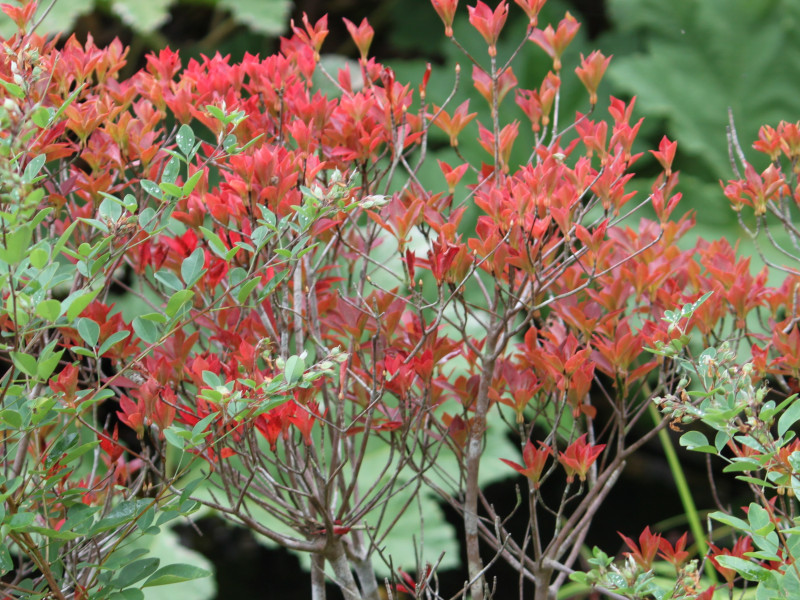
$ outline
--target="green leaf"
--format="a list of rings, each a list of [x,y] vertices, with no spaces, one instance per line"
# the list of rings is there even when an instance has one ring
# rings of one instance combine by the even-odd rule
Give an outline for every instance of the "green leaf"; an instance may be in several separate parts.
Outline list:
[[[101,287],[94,290],[78,290],[65,299],[62,303],[62,311],[66,311],[67,321],[72,323],[78,316],[95,298],[100,293]]]
[[[132,326],[137,336],[148,344],[155,344],[160,340],[161,336],[160,329],[157,324],[150,320],[139,317],[135,317],[132,322]]]
[[[34,158],[27,164],[22,177],[23,182],[28,183],[33,182],[46,162],[46,155],[39,155]]]
[[[183,450],[185,444],[182,436],[178,435],[178,433],[185,433],[181,430],[176,430],[174,426],[170,426],[162,431],[167,442],[171,445],[180,450]]]
[[[27,375],[33,377],[37,377],[37,363],[35,357],[25,353],[11,351],[10,355],[15,366],[21,371]]]
[[[795,398],[791,405],[782,413],[778,421],[778,436],[782,438],[787,431],[800,419],[800,398]]]
[[[183,187],[167,182],[163,182],[159,184],[159,188],[166,194],[173,197],[180,198],[183,194]]]
[[[13,96],[20,99],[24,98],[25,96],[23,89],[18,85],[0,78],[0,84]]]
[[[237,292],[237,299],[240,304],[244,304],[246,300],[255,287],[259,284],[259,278],[253,278],[242,285],[241,289]]]
[[[173,293],[167,304],[165,311],[168,317],[172,317],[187,303],[191,301],[195,294],[195,292],[188,290],[181,290]]]
[[[90,319],[86,318],[80,318],[77,324],[77,330],[83,340],[92,348],[96,346],[100,335],[100,328],[98,324]]]
[[[179,563],[186,565],[192,565],[200,570],[209,571],[213,570],[213,565],[202,555],[183,546],[180,542],[177,535],[169,528],[163,528],[159,534],[148,539],[150,545],[147,555],[161,558],[162,564]],[[216,588],[214,579],[210,577],[187,580],[168,586],[152,586],[149,582],[145,590],[147,600],[181,600],[185,599],[198,600],[212,600],[216,595]],[[180,571],[177,575],[181,575]],[[224,592],[221,596],[225,596]]]
[[[152,232],[156,225],[157,224],[155,219],[156,211],[151,207],[146,207],[140,212],[138,220],[139,226],[149,233]]]
[[[165,269],[162,269],[154,274],[155,279],[162,283],[167,287],[173,290],[180,290],[184,289],[184,286],[179,278],[173,273]]]
[[[191,176],[183,186],[182,191],[182,195],[186,196],[190,195],[195,187],[202,177],[203,173],[203,170],[198,170]]]
[[[111,6],[113,13],[120,17],[123,22],[137,32],[144,34],[150,34],[154,32],[167,22],[170,16],[169,11],[172,0],[114,0]]]
[[[31,120],[39,127],[43,129],[48,127],[52,118],[54,113],[54,109],[48,107],[40,106],[31,114]]]
[[[168,321],[167,317],[162,313],[152,312],[154,313],[147,313],[139,316],[142,318],[153,322],[162,324]]]
[[[715,558],[720,565],[734,570],[744,578],[750,581],[767,581],[771,576],[772,571],[765,568],[752,562],[735,556],[720,555]]]
[[[285,378],[288,384],[292,384],[300,380],[305,370],[305,362],[303,357],[295,355],[293,355],[286,360],[285,369]]]
[[[680,445],[689,449],[696,451],[716,454],[717,452],[715,447],[709,444],[707,438],[702,432],[696,431],[690,431],[681,436],[680,441],[679,440]]]
[[[723,468],[723,472],[753,472],[761,470],[763,466],[755,460],[744,458],[746,459],[741,459],[735,460],[730,464]]]
[[[59,463],[66,465],[75,460],[84,454],[90,451],[100,444],[98,440],[95,440],[81,445],[71,450],[65,454],[59,459]]]
[[[197,280],[203,272],[203,268],[205,260],[205,254],[202,248],[196,248],[189,257],[183,260],[181,267],[181,275],[187,287],[191,287]]]
[[[719,511],[717,511],[709,514],[709,517],[726,525],[728,525],[738,530],[743,532],[748,530],[748,523],[738,518]]]
[[[224,111],[220,108],[216,106],[210,104],[205,106],[205,108],[209,114],[218,120],[222,122],[226,122],[226,115]]]
[[[162,191],[157,184],[152,181],[145,179],[141,180],[141,186],[145,192],[158,199],[162,199],[163,195]]]
[[[172,564],[161,568],[146,581],[143,587],[158,586],[183,582],[210,576],[210,571],[196,566],[185,564]]]
[[[71,237],[74,230],[78,224],[77,220],[73,221],[61,235],[53,248],[53,255],[54,257],[59,255],[64,247],[66,243]]]
[[[22,417],[19,412],[11,409],[7,409],[0,411],[0,424],[5,424],[14,429],[21,429],[23,425]]]
[[[45,247],[39,246],[36,247],[31,250],[29,258],[32,266],[35,268],[40,269],[46,265],[49,258],[49,251],[48,253],[49,246],[45,243]]]
[[[219,0],[218,6],[229,9],[238,22],[246,25],[255,31],[270,36],[276,36],[284,32],[292,4],[289,0]]]
[[[110,336],[103,342],[98,351],[98,356],[103,356],[112,346],[121,341],[126,339],[131,333],[127,330],[122,330],[116,332]]]
[[[37,364],[37,374],[43,381],[50,377],[57,366],[63,354],[63,350],[47,357],[40,357],[40,358]]]
[[[202,226],[198,227],[209,242],[212,250],[220,257],[224,257],[227,251],[226,247],[219,236],[214,232]]]
[[[114,580],[115,586],[119,588],[125,588],[153,574],[158,568],[160,561],[158,558],[145,558],[133,562],[124,566]]]
[[[98,208],[98,213],[105,218],[116,222],[122,216],[122,207],[119,201],[106,196]]]
[[[35,519],[35,514],[30,512],[18,512],[11,516],[7,524],[8,528],[12,530],[22,530],[26,529],[31,525],[32,525]]]
[[[0,260],[10,265],[15,265],[21,261],[25,256],[31,245],[32,227],[25,225],[19,227],[15,230],[7,233],[0,238]]]
[[[182,124],[176,136],[176,141],[179,149],[186,157],[190,156],[193,150],[195,142],[195,135],[191,127],[187,124]]]
[[[12,570],[14,566],[7,546],[6,544],[0,544],[0,575],[4,575]]]

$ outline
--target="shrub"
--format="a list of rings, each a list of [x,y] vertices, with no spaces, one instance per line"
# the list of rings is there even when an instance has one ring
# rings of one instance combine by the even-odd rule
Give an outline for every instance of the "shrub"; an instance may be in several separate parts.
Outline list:
[[[530,26],[512,56],[498,56],[497,42],[508,16],[509,4],[468,6],[470,22],[486,41],[487,56],[467,56],[476,102],[487,102],[492,119],[480,123],[468,106],[426,96],[431,67],[414,84],[397,81],[392,70],[369,58],[370,24],[346,24],[361,54],[358,72],[327,73],[318,61],[328,22],[295,24],[277,54],[233,64],[219,55],[183,65],[177,54],[163,49],[129,80],[117,80],[127,51],[118,42],[104,49],[69,39],[61,50],[28,30],[34,3],[3,6],[21,31],[6,41],[0,76],[2,91],[0,255],[3,282],[2,473],[3,592],[12,597],[141,598],[141,589],[205,575],[188,565],[163,565],[130,542],[204,506],[281,546],[310,556],[313,598],[324,598],[327,578],[348,598],[378,598],[382,562],[392,574],[385,585],[415,596],[437,596],[437,557],[425,545],[425,510],[431,493],[458,510],[464,521],[468,581],[461,592],[477,600],[491,594],[485,572],[497,559],[510,563],[541,599],[554,597],[570,575],[618,596],[645,591],[654,551],[634,548],[633,583],[620,584],[608,558],[596,552],[597,572],[577,574],[584,537],[629,457],[667,426],[667,417],[645,425],[655,396],[674,419],[710,418],[705,406],[730,381],[716,382],[718,363],[708,351],[692,362],[690,341],[711,349],[724,339],[769,341],[750,315],[786,313],[769,348],[756,348],[746,384],[732,397],[756,413],[766,397],[753,386],[759,377],[793,374],[795,285],[770,288],[726,242],[701,242],[687,251],[676,245],[694,223],[691,215],[670,219],[676,203],[675,143],[665,139],[653,153],[664,170],[646,198],[633,198],[634,103],[613,98],[601,118],[596,90],[610,59],[594,51],[575,67],[562,65],[563,52],[580,25],[568,14],[557,24],[538,27],[539,0],[517,0]],[[529,516],[523,534],[513,533],[482,492],[488,475],[516,472],[528,481],[518,503]],[[419,175],[430,159],[429,140],[443,132],[454,151],[474,120],[485,157],[439,165],[440,186],[429,190]],[[728,186],[728,195],[759,210],[788,188],[772,170]],[[519,89],[512,62],[530,41],[551,57],[553,68],[536,89]],[[657,546],[678,569],[674,597],[700,597],[697,568],[683,548]],[[417,511],[418,564],[398,564],[389,536]],[[561,80],[575,75],[587,89],[586,113],[568,119],[558,111]],[[434,0],[433,6],[451,38],[455,1]],[[759,480],[754,490],[790,488],[787,462],[776,477]],[[699,395],[678,380],[693,363],[708,393]],[[494,456],[506,432],[516,438],[521,455]],[[514,144],[532,148],[524,165],[510,160]],[[778,445],[788,443],[791,417],[783,417]],[[336,86],[327,96],[316,88],[319,76]],[[462,224],[468,209],[478,215],[475,228]],[[713,551],[722,568],[742,566]],[[656,218],[632,219],[646,205]]]

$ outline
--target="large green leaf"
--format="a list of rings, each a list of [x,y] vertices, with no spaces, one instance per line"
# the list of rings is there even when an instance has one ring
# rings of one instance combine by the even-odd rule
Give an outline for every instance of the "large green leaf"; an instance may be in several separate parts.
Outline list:
[[[292,4],[290,0],[219,0],[219,6],[228,8],[239,22],[245,24],[254,31],[268,35],[275,35],[283,33],[286,28],[289,14]]]
[[[679,140],[681,154],[691,156],[683,164],[696,173],[706,171],[710,180],[732,177],[728,155],[726,131],[728,106],[733,112],[742,146],[747,147],[756,136],[760,124],[797,119],[800,110],[800,63],[792,59],[800,50],[800,41],[795,33],[800,23],[800,3],[790,0],[703,0],[677,0],[667,3],[656,0],[609,0],[609,10],[618,30],[600,44],[604,47],[630,48],[632,39],[644,40],[638,52],[614,58],[608,75],[620,90],[637,96],[639,113],[665,118],[671,137]]]
[[[170,0],[114,0],[111,10],[120,17],[122,21],[139,33],[148,33],[153,32],[163,25],[169,19],[169,6],[174,3]]]

